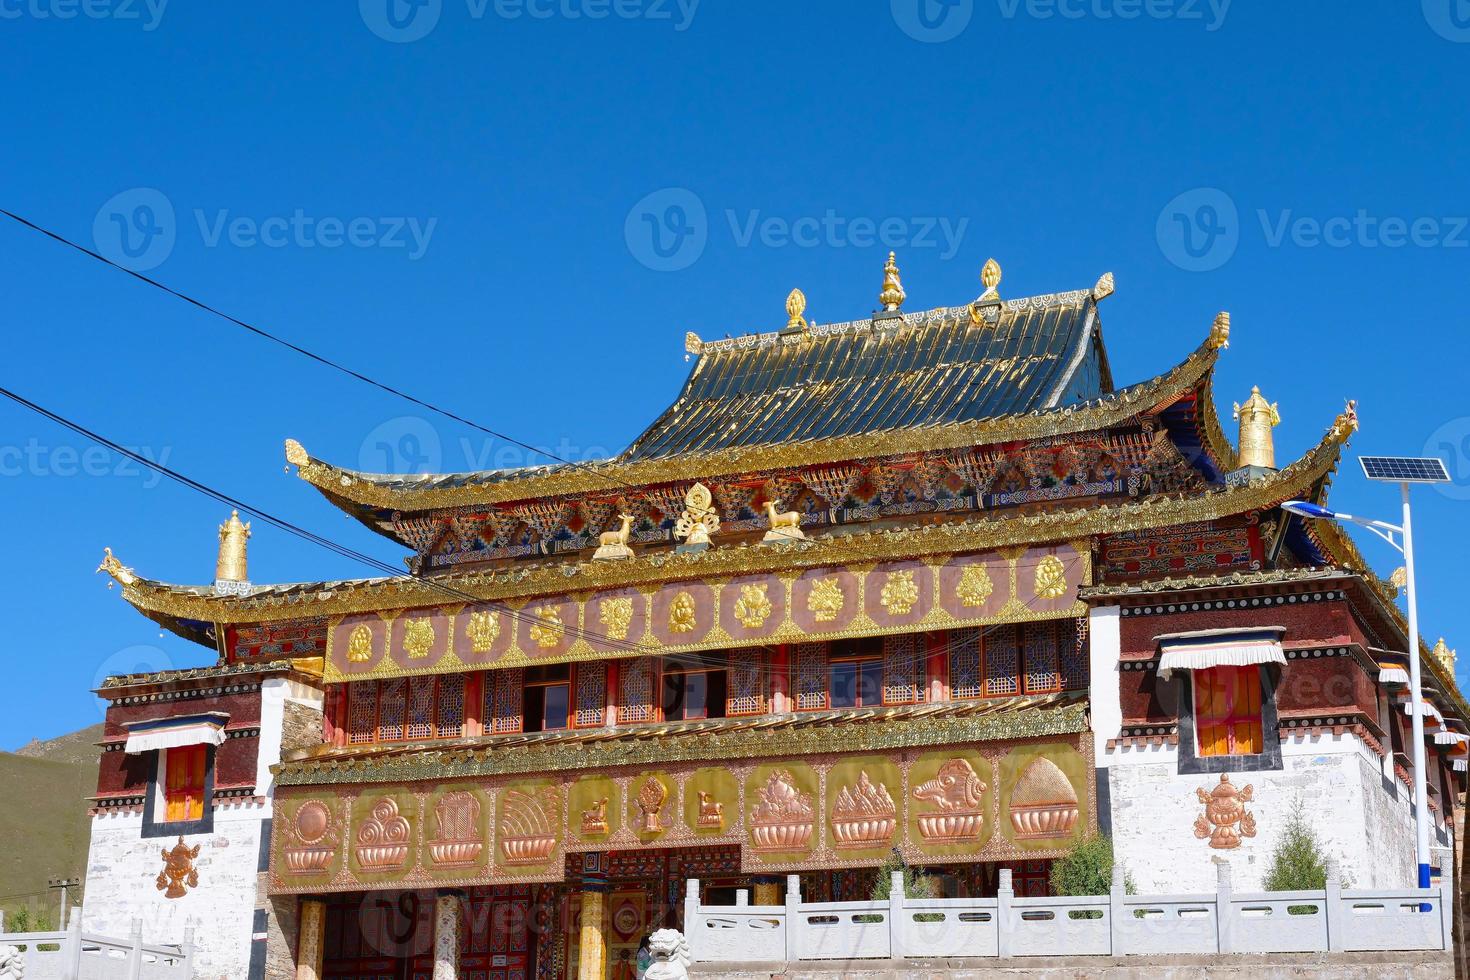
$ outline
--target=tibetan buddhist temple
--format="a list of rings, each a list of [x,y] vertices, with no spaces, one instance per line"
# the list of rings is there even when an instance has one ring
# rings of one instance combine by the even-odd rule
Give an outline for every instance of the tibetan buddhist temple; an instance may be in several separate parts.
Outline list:
[[[889,257],[874,314],[840,323],[809,323],[799,289],[764,318],[771,329],[723,340],[684,337],[691,372],[670,406],[616,458],[442,476],[373,474],[341,468],[287,439],[286,460],[330,504],[405,549],[408,575],[260,586],[247,580],[247,526],[234,516],[221,527],[215,581],[181,586],[145,577],[109,553],[103,567],[137,611],[210,652],[198,669],[112,678],[85,909],[86,927],[116,933],[138,916],[163,938],[197,922],[204,977],[632,979],[638,942],[656,928],[681,926],[685,881],[698,878],[704,904],[779,904],[791,874],[817,901],[867,899],[885,862],[921,868],[947,896],[993,896],[1003,868],[1019,894],[1047,894],[1051,864],[1096,831],[1106,833],[1141,892],[1213,887],[1217,856],[1252,855],[1236,867],[1239,887],[1259,887],[1267,856],[1293,811],[1304,809],[1346,876],[1363,887],[1410,887],[1415,875],[1406,627],[1394,579],[1379,577],[1336,524],[1303,521],[1280,509],[1285,500],[1323,503],[1358,419],[1351,403],[1294,459],[1273,446],[1279,407],[1260,392],[1215,393],[1214,368],[1230,344],[1229,314],[1202,314],[1196,337],[1148,380],[1116,383],[1100,320],[1114,277],[1076,291],[1006,299],[997,262],[985,263],[978,298],[910,313],[896,260]],[[1423,650],[1428,792],[1443,869],[1470,745],[1470,716],[1443,645]]]

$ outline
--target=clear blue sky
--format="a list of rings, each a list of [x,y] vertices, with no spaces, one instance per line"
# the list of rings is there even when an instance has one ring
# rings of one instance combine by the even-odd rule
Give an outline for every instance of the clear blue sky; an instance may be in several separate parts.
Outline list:
[[[1425,632],[1470,650],[1470,614],[1461,595],[1470,477],[1467,313],[1470,16],[1456,0],[1363,3],[1170,0],[900,0],[782,3],[655,0],[437,0],[235,5],[127,0],[0,0],[0,203],[235,313],[525,440],[582,457],[620,449],[672,398],[685,375],[684,331],[711,337],[782,326],[786,292],[802,286],[819,321],[859,317],[874,308],[888,239],[897,247],[911,310],[972,299],[984,258],[998,257],[1008,297],[1086,287],[1112,269],[1120,287],[1102,313],[1118,382],[1154,376],[1197,346],[1219,309],[1231,310],[1236,328],[1218,375],[1223,415],[1256,384],[1282,407],[1277,452],[1290,459],[1315,442],[1350,395],[1364,419],[1353,452],[1446,453],[1459,484],[1418,495]],[[527,462],[525,455],[317,367],[8,222],[0,224],[6,343],[0,382],[231,493],[396,563],[401,555],[282,471],[284,437],[344,466],[466,468]],[[220,505],[92,456],[80,440],[9,404],[0,405],[5,618],[0,744],[8,748],[100,720],[91,686],[109,672],[207,663],[211,652],[160,634],[92,574],[105,544],[145,576],[196,584],[211,580]],[[257,525],[250,566],[257,583],[347,577],[364,569]],[[1364,483],[1354,464],[1339,475],[1332,499],[1342,508],[1393,516],[1396,493]],[[1398,556],[1370,539],[1362,547],[1386,575]]]

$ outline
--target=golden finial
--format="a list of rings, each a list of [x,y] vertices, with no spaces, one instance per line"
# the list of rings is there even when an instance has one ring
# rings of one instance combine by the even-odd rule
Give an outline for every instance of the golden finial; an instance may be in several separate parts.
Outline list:
[[[803,330],[809,325],[803,315],[807,305],[807,301],[803,292],[798,288],[792,290],[786,301],[786,310],[788,314],[788,320],[787,329]]]
[[[1234,418],[1239,421],[1239,465],[1274,469],[1275,465],[1272,429],[1281,422],[1277,404],[1267,402],[1261,394],[1259,388],[1253,386],[1251,394],[1244,405],[1234,404]]]
[[[132,584],[137,580],[135,575],[115,558],[110,547],[104,549],[105,557],[96,570],[98,572],[106,572],[116,581],[126,587]]]
[[[1442,636],[1434,647],[1432,652],[1435,657],[1453,677],[1457,656],[1456,652],[1448,647],[1445,640]]]
[[[896,252],[890,251],[884,270],[884,277],[883,286],[879,299],[884,311],[895,312],[900,309],[906,297],[900,278],[899,270],[896,264]]]
[[[219,526],[219,546],[215,577],[216,582],[248,582],[247,565],[247,542],[251,533],[249,524],[240,522],[237,510],[233,510],[227,522]]]
[[[1228,348],[1230,331],[1230,314],[1226,311],[1220,311],[1213,322],[1207,345],[1212,350],[1219,350]]]
[[[982,269],[981,276],[982,285],[986,288],[980,299],[981,301],[1000,299],[997,288],[1002,278],[1002,270],[997,261],[992,257],[987,260]]]
[[[1105,272],[1097,281],[1092,291],[1092,297],[1096,303],[1112,295],[1115,291],[1115,281],[1113,272]]]
[[[1397,592],[1402,592],[1405,588],[1407,584],[1407,571],[1405,566],[1400,566],[1394,570],[1389,579],[1389,582]]]
[[[294,439],[288,438],[285,442],[285,453],[288,463],[299,467],[304,466],[309,462],[309,457],[302,444]]]
[[[685,343],[686,354],[698,356],[702,353],[703,347],[703,343],[700,337],[694,331],[686,332]]]

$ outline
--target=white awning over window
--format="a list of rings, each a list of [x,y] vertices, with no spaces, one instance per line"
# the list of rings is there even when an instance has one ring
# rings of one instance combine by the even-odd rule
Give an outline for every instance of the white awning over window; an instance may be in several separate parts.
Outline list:
[[[1408,671],[1404,667],[1392,662],[1380,662],[1379,683],[1389,683],[1407,686],[1411,683]]]
[[[1158,675],[1163,679],[1169,679],[1175,670],[1201,670],[1222,666],[1244,666],[1270,663],[1285,664],[1286,660],[1281,643],[1284,627],[1270,626],[1245,629],[1217,629],[1164,635],[1157,638],[1161,653]]]
[[[126,754],[137,754],[171,748],[202,744],[218,746],[225,740],[225,727],[230,715],[220,712],[208,712],[199,714],[158,718],[125,723],[128,734],[125,749]]]

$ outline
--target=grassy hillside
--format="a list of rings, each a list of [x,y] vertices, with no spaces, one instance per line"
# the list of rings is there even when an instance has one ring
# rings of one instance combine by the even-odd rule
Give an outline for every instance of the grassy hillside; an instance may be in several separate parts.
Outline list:
[[[88,848],[89,826],[86,797],[95,793],[101,724],[47,741],[33,741],[14,753],[0,752],[0,786],[4,786],[6,806],[0,807],[0,906],[10,915],[26,907],[42,912],[54,923],[59,895],[46,887],[49,877],[84,877]]]

